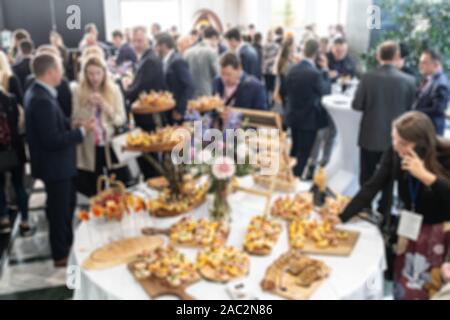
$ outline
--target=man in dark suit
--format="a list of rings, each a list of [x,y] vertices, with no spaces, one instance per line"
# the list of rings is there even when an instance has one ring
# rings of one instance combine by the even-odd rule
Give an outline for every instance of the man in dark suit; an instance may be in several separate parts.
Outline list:
[[[49,224],[49,235],[52,254],[56,267],[65,267],[73,240],[72,222],[75,205],[75,195],[72,180],[76,173],[76,153],[75,146],[81,143],[86,132],[95,129],[95,119],[80,125],[79,129],[71,129],[71,124],[63,113],[56,98],[57,92],[55,88],[60,84],[63,72],[61,59],[53,55],[44,53],[36,56],[31,64],[36,80],[26,93],[25,100],[27,138],[29,145],[31,161],[32,174],[34,178],[43,180],[47,195],[47,206],[46,211]]]
[[[127,100],[127,105],[129,106],[138,99],[141,93],[147,93],[152,90],[156,91],[160,91],[165,89],[164,75],[162,61],[150,47],[150,44],[145,27],[135,27],[132,33],[132,44],[138,58],[138,63],[133,82],[131,84],[124,80],[123,85],[125,91],[124,95]],[[136,125],[143,130],[150,132],[155,130],[156,126],[152,115],[139,115],[135,114],[134,117]],[[139,166],[142,173],[146,179],[159,175],[155,170],[144,158],[140,157],[138,161]]]
[[[219,94],[227,106],[253,109],[266,110],[268,109],[265,87],[259,80],[243,71],[241,63],[237,55],[233,53],[227,53],[221,58],[220,65],[220,77],[216,78],[213,83],[213,94]]]
[[[319,43],[315,40],[308,40],[304,47],[304,59],[299,63],[291,68],[287,75],[286,82],[288,102],[287,111],[285,116],[287,125],[291,128],[293,141],[292,155],[297,158],[297,164],[294,169],[294,173],[297,177],[301,177],[306,165],[315,141],[318,130],[327,126],[327,115],[321,103],[322,97],[330,92],[330,82],[328,78],[328,67],[325,59],[321,59],[324,63],[319,70],[316,66],[315,61],[319,52]]]
[[[19,43],[19,58],[16,62],[12,67],[14,73],[18,78],[23,89],[25,89],[25,86],[27,78],[31,73],[31,60],[34,48],[33,42],[29,40],[24,40]]]
[[[417,92],[417,97],[414,105],[414,109],[423,112],[429,116],[433,122],[439,135],[444,135],[446,118],[446,111],[449,103],[450,91],[450,83],[443,71],[442,63],[442,59],[439,53],[433,50],[425,50],[421,55],[419,67],[424,79],[420,87]]]
[[[118,67],[127,62],[130,62],[134,65],[137,61],[136,53],[130,44],[124,41],[124,37],[121,31],[118,30],[113,32],[112,49],[112,54],[115,58],[115,62]]]
[[[181,123],[183,121],[186,111],[188,100],[192,99],[194,93],[193,80],[187,61],[178,53],[175,50],[175,42],[172,36],[167,33],[162,33],[157,36],[156,43],[156,49],[158,53],[163,60],[163,67],[167,88],[174,96],[176,103],[176,108],[169,114],[169,120],[171,124]]]
[[[64,76],[60,83],[56,88],[57,92],[57,99],[62,110],[65,116],[70,119],[72,115],[72,94],[69,82]],[[50,45],[42,45],[37,49],[36,54],[46,53],[57,56],[63,59],[59,50],[54,47]],[[32,72],[27,78],[25,83],[24,92],[35,82],[35,76]]]
[[[162,62],[161,60],[150,47],[150,45],[145,27],[137,27],[133,29],[132,38],[132,44],[138,58],[135,75],[132,83],[128,83],[126,77],[123,82],[123,86],[125,90],[125,98],[129,101],[128,106],[129,105],[136,101],[141,93],[147,93],[152,90],[156,91],[160,91],[165,89],[164,75]],[[156,128],[151,115],[135,115],[136,125],[146,131],[152,131]]]
[[[356,74],[356,68],[354,63],[348,53],[348,46],[347,42],[344,38],[340,37],[334,40],[330,51],[327,55],[329,69],[330,69],[329,75],[332,81],[337,81],[340,77],[349,76],[353,78]]]
[[[259,68],[258,59],[258,55],[255,49],[248,43],[244,43],[242,40],[242,36],[238,28],[234,28],[225,33],[225,38],[228,43],[229,50],[237,54],[241,61],[243,70],[248,74],[257,77],[261,72],[257,69]]]
[[[354,110],[363,112],[360,126],[359,141],[360,153],[360,184],[362,185],[372,177],[384,152],[388,150],[391,145],[391,130],[393,120],[409,110],[410,110],[414,101],[415,87],[415,81],[413,77],[402,72],[397,68],[398,62],[401,58],[399,45],[395,42],[390,41],[380,44],[377,54],[380,65],[377,69],[365,74],[362,78],[356,93],[352,106]],[[379,205],[379,212],[385,212],[386,197],[390,190],[384,190],[384,195]]]

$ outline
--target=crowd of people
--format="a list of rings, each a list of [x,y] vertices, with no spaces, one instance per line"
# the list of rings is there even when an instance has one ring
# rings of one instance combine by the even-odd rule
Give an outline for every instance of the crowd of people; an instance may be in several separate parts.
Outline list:
[[[330,160],[337,132],[335,123],[322,103],[322,98],[331,93],[333,85],[345,85],[350,78],[361,78],[351,107],[363,114],[359,134],[361,189],[340,218],[344,223],[362,211],[371,212],[371,203],[379,192],[383,193],[377,209],[383,216],[383,226],[389,226],[393,203],[393,194],[397,194],[405,209],[423,215],[423,228],[417,241],[402,240],[402,248],[396,247],[393,268],[397,299],[429,298],[429,290],[423,285],[411,289],[408,273],[413,253],[422,255],[431,268],[440,268],[450,256],[450,231],[443,223],[450,220],[450,143],[443,138],[450,86],[442,65],[442,56],[432,48],[424,51],[418,64],[421,75],[415,74],[406,62],[407,47],[394,41],[382,42],[377,51],[378,67],[364,74],[358,73],[357,62],[351,57],[343,26],[333,26],[328,37],[320,38],[310,25],[299,42],[281,27],[271,30],[264,37],[252,24],[247,28],[230,28],[222,33],[210,26],[194,30],[187,35],[179,35],[176,27],[164,32],[158,24],[153,24],[148,34],[146,26],[124,31],[113,31],[111,44],[100,41],[96,25],[88,24],[79,46],[79,72],[72,81],[68,81],[69,55],[61,36],[55,30],[50,33],[49,44],[34,48],[32,37],[26,30],[14,31],[11,48],[0,52],[0,232],[11,232],[5,193],[5,173],[9,171],[21,217],[20,230],[25,237],[34,231],[28,220],[28,196],[24,186],[25,164],[30,161],[33,178],[43,180],[47,196],[46,212],[49,223],[51,251],[56,266],[65,267],[73,240],[72,224],[77,191],[92,197],[95,193],[96,180],[100,175],[113,173],[126,184],[131,180],[127,164],[120,164],[111,146],[112,139],[133,124],[146,131],[155,131],[154,116],[132,114],[131,105],[143,92],[169,90],[177,103],[173,111],[161,115],[166,124],[175,125],[190,119],[187,109],[188,101],[202,96],[219,95],[227,107],[237,107],[269,111],[279,104],[282,108],[285,128],[290,129],[292,140],[291,155],[298,160],[293,173],[302,180],[311,180],[317,167],[326,167]],[[140,172],[146,179],[158,175],[145,159],[138,158]]]

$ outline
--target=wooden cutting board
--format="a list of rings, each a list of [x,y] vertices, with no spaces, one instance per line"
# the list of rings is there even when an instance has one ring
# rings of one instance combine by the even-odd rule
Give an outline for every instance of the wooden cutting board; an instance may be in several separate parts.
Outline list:
[[[171,232],[171,228],[163,229],[149,227],[147,228],[142,229],[142,234],[149,236],[162,235],[167,236],[170,240]],[[177,242],[174,242],[170,241],[171,245],[184,248],[205,248],[210,247],[210,244],[206,245],[194,244],[185,244]],[[228,228],[228,232],[223,236],[225,242],[221,244],[227,243],[226,242],[228,238],[230,231]]]
[[[172,287],[168,285],[162,280],[155,277],[149,277],[145,279],[139,279],[134,276],[134,263],[129,263],[128,267],[131,273],[135,279],[141,286],[151,299],[155,299],[159,298],[163,296],[174,296],[182,300],[195,300],[197,299],[190,295],[186,292],[187,287],[199,281],[200,277],[196,280],[178,287]]]
[[[289,259],[289,256],[294,252],[292,251],[285,254],[278,258],[267,270],[263,281],[269,281],[273,283],[273,288],[269,289],[262,289],[284,298],[292,300],[309,300],[315,292],[327,279],[327,278],[314,282],[310,287],[302,287],[296,284],[297,278],[286,271],[286,265]],[[324,265],[323,267],[328,276],[331,271],[328,266]]]
[[[347,239],[340,241],[338,246],[325,248],[318,248],[313,241],[306,241],[304,248],[300,250],[305,253],[312,254],[323,255],[342,256],[346,257],[350,256],[359,238],[360,233],[355,231],[349,231],[345,230],[349,235]],[[291,248],[294,249],[296,248]]]
[[[235,277],[227,275],[225,275],[221,277],[217,277],[216,272],[212,267],[208,266],[204,266],[204,267],[198,269],[199,272],[204,279],[209,281],[211,282],[215,282],[224,284],[247,276],[249,274],[248,273]]]
[[[160,237],[156,236],[144,236],[142,237],[131,238],[113,242],[94,251],[83,263],[83,267],[88,270],[102,270],[114,267],[123,264],[127,264],[134,260],[140,254],[145,251],[152,251],[164,244],[164,240]]]

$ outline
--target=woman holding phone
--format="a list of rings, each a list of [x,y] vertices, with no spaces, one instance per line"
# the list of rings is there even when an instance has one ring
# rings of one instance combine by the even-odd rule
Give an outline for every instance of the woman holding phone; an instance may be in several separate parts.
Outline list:
[[[364,208],[370,205],[375,196],[388,185],[392,185],[397,182],[399,199],[402,204],[402,209],[423,219],[420,226],[419,236],[414,240],[399,236],[395,249],[394,270],[394,299],[428,299],[438,290],[441,265],[449,258],[450,248],[450,214],[450,141],[438,137],[432,123],[426,115],[418,112],[409,112],[399,118],[393,123],[392,136],[393,147],[386,152],[375,175],[365,184],[343,212],[340,218],[343,222],[347,222]],[[392,195],[389,200],[392,206]],[[400,219],[405,219],[403,213]]]

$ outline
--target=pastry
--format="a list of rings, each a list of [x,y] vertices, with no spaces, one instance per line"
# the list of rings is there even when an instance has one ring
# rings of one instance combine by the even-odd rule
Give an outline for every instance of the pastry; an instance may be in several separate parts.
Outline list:
[[[249,271],[249,259],[248,255],[233,247],[217,247],[208,249],[197,254],[197,266],[202,277],[211,281],[220,282],[227,282],[231,280],[245,276]]]
[[[297,250],[291,250],[278,258],[267,270],[264,278],[261,283],[261,287],[264,291],[268,291],[290,299],[309,299],[316,289],[318,284],[329,276],[330,270],[326,264],[318,260],[312,259],[306,256]]]
[[[137,107],[139,108],[152,107],[157,108],[161,108],[170,107],[175,105],[175,101],[172,94],[171,93],[166,91],[162,92],[158,92],[152,91],[151,92],[147,94],[145,93],[141,94],[137,103]]]
[[[222,109],[225,105],[223,100],[218,96],[205,96],[201,97],[197,98],[199,99],[189,101],[188,104],[188,111],[192,111],[195,110],[201,113],[203,113],[211,111],[215,109]]]
[[[149,148],[156,145],[166,145],[171,148],[182,142],[183,137],[179,134],[174,134],[179,127],[163,127],[165,128],[158,129],[154,132],[150,133],[141,131],[136,133],[130,133],[127,137],[127,146],[131,148]]]
[[[197,247],[221,246],[225,243],[229,233],[229,226],[227,222],[209,221],[206,219],[195,220],[195,219],[186,217],[184,218],[173,226],[170,231],[170,240],[172,244],[176,244]]]
[[[140,280],[153,276],[163,281],[167,285],[173,287],[177,287],[197,281],[199,277],[194,264],[188,261],[186,257],[172,247],[168,247],[166,248],[159,248],[149,253],[142,255],[137,261],[132,264],[133,268],[132,269],[136,278]]]
[[[293,197],[289,196],[283,197],[278,198],[273,205],[271,210],[271,214],[276,217],[278,217],[290,220],[293,219],[306,217],[310,215],[313,210],[313,203],[312,194],[308,193],[300,193]]]
[[[282,229],[281,224],[269,218],[262,216],[256,216],[252,218],[247,230],[244,241],[244,250],[250,254],[261,255],[266,255],[270,254],[278,239]]]
[[[347,240],[349,236],[348,232],[335,229],[334,225],[327,221],[319,222],[315,221],[293,220],[289,226],[289,241],[292,249],[303,249],[307,243],[313,243],[316,248],[321,249],[325,249],[331,247],[337,247],[341,241]]]
[[[352,198],[344,196],[337,194],[336,198],[328,197],[326,198],[324,206],[319,210],[319,213],[324,216],[335,216],[335,217],[339,216],[342,212],[347,206],[350,202]]]
[[[209,189],[209,183],[207,182],[197,187],[192,183],[188,183],[184,185],[181,191],[181,196],[177,199],[173,199],[173,195],[170,189],[167,188],[160,192],[157,198],[147,201],[147,208],[152,215],[159,217],[166,217],[175,216],[186,212],[200,205],[205,201],[207,193]]]

